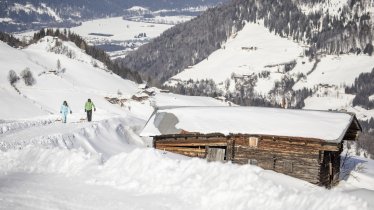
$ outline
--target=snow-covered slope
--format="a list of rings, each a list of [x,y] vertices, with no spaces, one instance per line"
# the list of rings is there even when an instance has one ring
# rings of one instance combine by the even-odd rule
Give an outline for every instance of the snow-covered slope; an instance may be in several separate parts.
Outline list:
[[[137,102],[129,100],[132,96],[141,91],[136,83],[128,80],[125,80],[109,71],[104,64],[88,55],[82,50],[70,42],[63,42],[52,37],[45,37],[36,43],[31,45],[24,49],[15,49],[0,41],[0,62],[3,67],[0,73],[0,84],[2,96],[7,99],[1,101],[2,107],[0,114],[0,119],[7,120],[22,119],[50,114],[54,116],[59,113],[62,102],[66,100],[73,112],[73,119],[78,120],[84,116],[84,103],[89,97],[95,102],[97,109],[97,119],[105,118],[106,115],[116,115],[124,112],[117,104],[113,105],[106,100],[105,97],[113,98],[118,97],[128,101],[128,104]],[[205,97],[197,97],[197,102],[186,103],[185,96],[161,93],[156,89],[152,91],[157,93],[152,102],[161,106],[169,104],[182,103],[193,105],[201,105],[205,103],[209,105],[217,105],[222,103],[216,100]],[[15,87],[19,90],[21,94],[18,93],[8,80],[9,71],[14,70],[20,76],[22,71],[27,68],[30,69],[36,82],[31,86],[27,86],[22,79],[15,83]],[[19,112],[11,111],[15,109]]]
[[[80,113],[84,112],[83,106],[85,101],[89,98],[93,99],[98,107],[105,107],[108,103],[104,98],[105,95],[116,94],[119,90],[122,94],[130,96],[137,91],[137,85],[133,82],[125,80],[107,71],[102,63],[85,54],[77,47],[72,43],[63,42],[62,46],[74,56],[70,59],[68,56],[51,52],[55,46],[57,41],[51,37],[45,37],[37,43],[30,46],[22,50],[14,49],[1,42],[1,56],[0,61],[3,67],[1,73],[1,87],[4,91],[4,94],[11,94],[14,101],[17,96],[20,100],[17,106],[24,107],[29,107],[27,103],[33,103],[32,109],[24,117],[29,117],[41,112],[54,113],[58,113],[63,100],[67,100],[74,113]],[[21,96],[17,93],[7,80],[9,70],[13,70],[19,75],[26,68],[30,69],[36,81],[35,85],[31,86],[26,86],[21,79],[14,85],[20,90]],[[4,107],[0,115],[2,119],[13,119],[3,117],[6,112],[4,109],[12,109],[13,103],[8,103],[1,107]],[[64,73],[56,73],[58,60],[61,65],[61,69],[64,69]],[[99,113],[103,110],[111,110],[115,113],[117,109],[102,109],[98,108]],[[25,96],[30,102],[21,103]],[[102,69],[94,67],[94,64]]]
[[[288,74],[294,77],[301,73],[307,77],[295,85],[295,89],[299,89],[303,87],[311,88],[319,84],[331,84],[338,85],[342,84],[351,85],[359,74],[363,72],[370,72],[374,66],[374,60],[371,56],[365,55],[356,55],[352,54],[339,56],[329,55],[320,57],[321,61],[313,69],[314,61],[309,61],[304,52],[307,48],[289,39],[280,37],[272,33],[260,24],[247,23],[245,27],[224,44],[222,48],[214,52],[206,59],[174,76],[171,80],[180,80],[185,81],[191,79],[195,80],[208,79],[213,79],[217,84],[222,83],[226,80],[231,78],[233,73],[239,76],[257,74],[266,71],[270,71],[270,77],[258,80],[259,85],[255,87],[257,92],[267,94],[274,84],[275,81],[280,79],[284,75]],[[296,66],[289,72],[284,72],[284,65],[294,61],[296,62]]]
[[[346,109],[360,114],[362,112],[351,109],[352,101],[355,95],[348,95],[344,93],[344,87],[352,85],[361,72],[371,72],[374,66],[374,61],[373,57],[365,54],[355,54],[331,55],[319,54],[315,59],[309,59],[304,52],[309,48],[288,38],[283,38],[270,32],[260,23],[246,23],[243,29],[235,34],[218,50],[212,53],[208,58],[193,66],[191,66],[173,77],[164,84],[170,86],[174,86],[179,83],[187,86],[190,84],[188,80],[198,81],[208,79],[212,79],[215,83],[220,91],[224,94],[229,92],[234,95],[239,94],[243,81],[250,79],[253,83],[254,94],[262,96],[275,104],[280,104],[283,97],[287,98],[289,103],[293,103],[289,96],[293,94],[288,91],[297,91],[306,88],[312,91],[312,97],[319,98],[318,102],[313,102],[312,98],[306,100],[305,103],[307,109],[321,109],[325,110],[330,109],[336,110]],[[288,85],[280,83],[285,78],[293,81],[291,90],[287,90],[279,84]],[[332,100],[337,100],[338,97],[339,103],[331,103]],[[325,100],[320,98],[325,96]]]
[[[231,74],[246,75],[257,74],[266,70],[272,73],[270,77],[260,81],[261,86],[256,87],[257,92],[266,93],[272,88],[275,80],[279,80],[282,75],[282,69],[277,65],[291,62],[303,53],[303,48],[296,43],[272,34],[265,28],[257,24],[247,23],[243,30],[234,35],[224,44],[222,48],[211,54],[208,58],[197,64],[183,71],[179,74],[173,77],[172,80],[187,80],[191,79],[195,80],[208,79],[212,79],[223,87],[224,80],[233,79]],[[233,82],[230,84],[236,84]],[[235,87],[232,85],[231,88]]]

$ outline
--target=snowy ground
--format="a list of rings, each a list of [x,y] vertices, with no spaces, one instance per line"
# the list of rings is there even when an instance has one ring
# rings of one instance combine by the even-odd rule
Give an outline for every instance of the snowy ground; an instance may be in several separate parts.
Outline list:
[[[322,209],[373,209],[374,172],[373,161],[355,158],[350,165],[351,176],[347,176],[338,187],[328,190],[288,176],[249,165],[242,166],[231,164],[209,163],[202,159],[190,158],[152,149],[150,138],[140,137],[139,134],[156,106],[224,106],[226,103],[207,97],[192,97],[163,93],[156,89],[154,95],[139,101],[131,99],[133,95],[144,94],[138,85],[108,72],[103,64],[86,55],[71,43],[67,42],[62,43],[76,55],[72,58],[51,52],[51,47],[55,46],[55,41],[51,37],[47,37],[25,49],[13,49],[0,41],[0,63],[2,67],[0,71],[0,145],[0,209]],[[7,80],[8,71],[12,69],[18,74],[28,66],[36,79],[34,86],[26,86],[21,79],[15,85],[22,94],[17,93]],[[91,123],[86,122],[83,107],[87,98],[92,98],[97,108]],[[60,120],[59,109],[63,100],[67,100],[74,113],[68,116],[68,124],[63,124]],[[123,99],[123,104],[111,104],[104,97]],[[66,71],[55,74],[57,59]]]

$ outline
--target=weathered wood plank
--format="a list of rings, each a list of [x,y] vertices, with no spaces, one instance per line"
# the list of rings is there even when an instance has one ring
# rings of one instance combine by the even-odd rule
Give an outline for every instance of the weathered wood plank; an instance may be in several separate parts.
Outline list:
[[[319,157],[319,152],[317,151],[304,151],[306,152],[298,151],[294,151],[284,150],[269,148],[253,149],[240,147],[236,147],[235,150],[235,155],[242,154],[249,154],[247,155],[256,154],[270,154],[291,155],[297,157],[320,158]]]
[[[265,139],[264,138],[259,140],[259,143],[258,148],[265,147],[273,146],[274,147],[278,146],[281,147],[287,147],[294,148],[292,147],[300,148],[317,150],[334,151],[339,151],[340,149],[340,144],[333,143],[319,142],[315,142],[297,141],[285,140]],[[236,140],[236,145],[240,145],[245,147],[249,147],[249,143],[248,139],[243,138],[239,138],[237,139]]]
[[[191,152],[200,153],[204,153],[206,152],[205,148],[197,148],[181,147],[167,147],[159,146],[161,147],[157,147],[156,149],[169,151],[174,151]]]
[[[223,139],[219,139],[205,140],[203,141],[195,139],[190,139],[188,140],[178,141],[172,140],[168,140],[156,141],[155,144],[156,147],[161,146],[204,146],[202,147],[209,146],[226,146],[227,144],[227,140]]]
[[[188,142],[190,143],[156,143],[156,148],[159,147],[200,147],[211,146],[222,147],[226,147],[227,145],[226,143],[220,142],[204,143],[196,142],[198,143],[194,143]]]
[[[206,153],[205,152],[203,153],[194,152],[182,151],[173,151],[165,150],[165,151],[174,153],[183,155],[191,157],[195,157],[204,158],[206,157]]]
[[[208,138],[203,137],[187,138],[175,137],[177,138],[170,138],[156,139],[154,140],[161,142],[166,141],[164,142],[171,141],[197,141],[195,140],[204,141],[226,141],[229,139],[225,137]]]

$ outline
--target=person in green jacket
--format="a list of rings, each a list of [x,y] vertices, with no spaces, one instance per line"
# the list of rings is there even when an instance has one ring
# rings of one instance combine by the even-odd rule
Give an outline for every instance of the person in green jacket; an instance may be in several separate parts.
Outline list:
[[[85,104],[85,111],[87,114],[87,118],[88,122],[91,122],[92,118],[92,108],[95,112],[96,110],[96,108],[94,104],[91,100],[92,99],[88,99],[88,100]]]

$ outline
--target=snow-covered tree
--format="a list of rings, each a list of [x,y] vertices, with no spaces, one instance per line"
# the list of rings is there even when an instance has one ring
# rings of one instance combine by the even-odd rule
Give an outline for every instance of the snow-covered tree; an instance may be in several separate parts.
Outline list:
[[[20,79],[16,72],[14,70],[10,70],[8,74],[8,79],[11,85],[12,85]]]
[[[31,86],[35,84],[36,82],[36,80],[34,78],[32,73],[28,67],[22,71],[20,75],[23,79],[25,83],[27,86]]]

